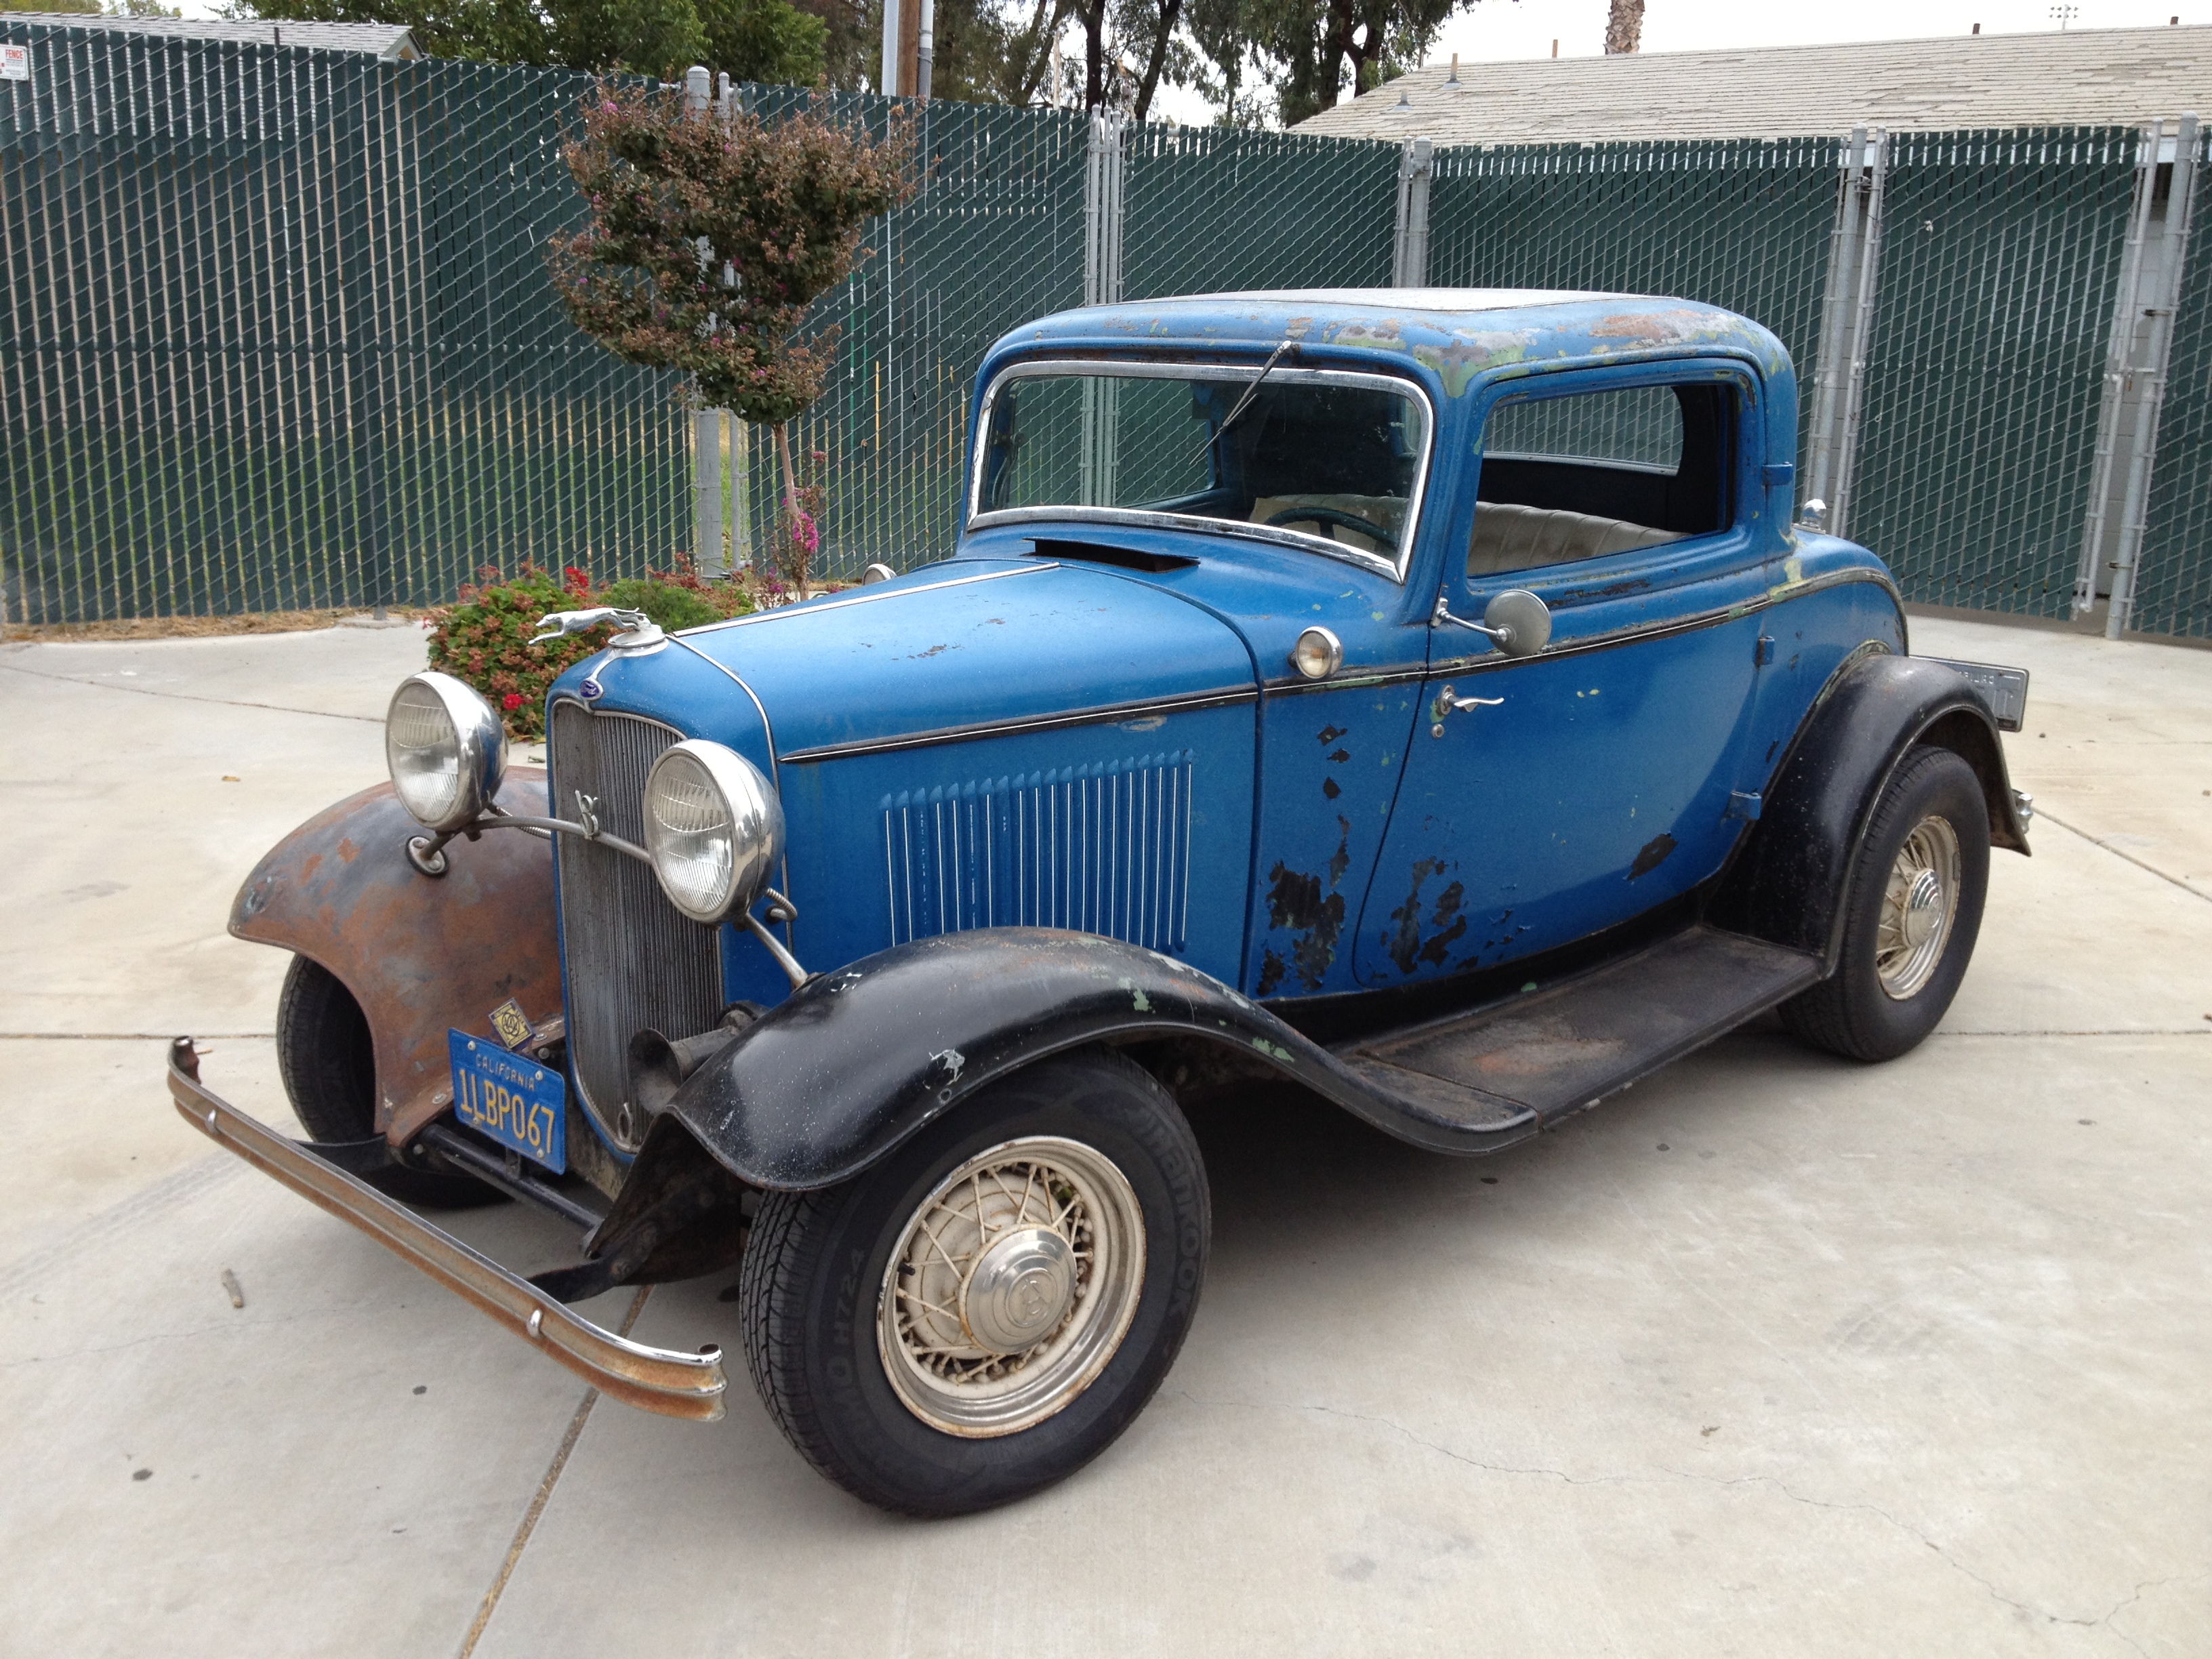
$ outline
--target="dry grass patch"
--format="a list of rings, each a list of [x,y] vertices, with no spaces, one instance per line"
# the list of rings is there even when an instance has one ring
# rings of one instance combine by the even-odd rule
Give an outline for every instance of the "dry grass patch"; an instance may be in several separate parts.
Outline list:
[[[220,616],[179,616],[70,623],[29,624],[9,622],[0,624],[0,640],[58,642],[146,640],[307,631],[330,628],[350,619],[368,619],[374,613],[367,608],[289,611]],[[392,606],[388,617],[413,623],[426,614],[421,607]]]

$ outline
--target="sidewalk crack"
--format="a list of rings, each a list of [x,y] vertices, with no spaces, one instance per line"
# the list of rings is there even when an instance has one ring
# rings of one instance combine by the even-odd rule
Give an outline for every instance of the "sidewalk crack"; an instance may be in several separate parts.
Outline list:
[[[493,1583],[489,1587],[455,1659],[470,1659],[485,1631],[601,1394],[597,1389],[587,1389],[520,1524]],[[627,1338],[647,1303],[652,1286],[640,1286],[617,1328],[617,1335]]]
[[[376,724],[385,724],[383,716],[359,715],[238,699],[222,698],[146,687],[125,687],[106,680],[51,673],[0,662],[0,671],[58,683],[76,684],[99,689],[173,700],[182,700]]]

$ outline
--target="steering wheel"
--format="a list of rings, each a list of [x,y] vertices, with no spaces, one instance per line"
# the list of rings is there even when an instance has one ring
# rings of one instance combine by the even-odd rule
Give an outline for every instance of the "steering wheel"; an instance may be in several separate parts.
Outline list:
[[[1299,522],[1315,522],[1325,526],[1341,526],[1371,539],[1395,553],[1399,547],[1396,535],[1382,526],[1350,513],[1327,507],[1311,506],[1290,507],[1270,516],[1265,522],[1272,528]],[[1327,539],[1336,540],[1333,535]]]

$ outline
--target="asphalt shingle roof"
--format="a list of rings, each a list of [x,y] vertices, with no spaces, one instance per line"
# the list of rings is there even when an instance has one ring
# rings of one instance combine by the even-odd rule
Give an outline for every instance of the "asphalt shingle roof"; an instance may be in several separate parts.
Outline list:
[[[1460,64],[1461,91],[1445,90],[1448,64],[1428,65],[1298,125],[1299,132],[1399,140],[1426,136],[1441,145],[1844,135],[1861,123],[1896,131],[2132,123],[2197,111],[2212,116],[2212,26],[1957,37],[1874,43]],[[1412,108],[1396,108],[1402,88]]]

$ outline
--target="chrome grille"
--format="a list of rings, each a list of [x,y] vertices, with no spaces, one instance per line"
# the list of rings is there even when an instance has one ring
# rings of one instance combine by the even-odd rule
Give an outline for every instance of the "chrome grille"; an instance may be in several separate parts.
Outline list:
[[[726,1006],[717,929],[700,925],[674,909],[646,864],[566,835],[557,851],[571,1066],[584,1103],[603,1127],[629,1147],[641,1139],[644,1125],[622,1110],[629,1099],[626,1055],[632,1036],[647,1026],[676,1039],[710,1029]],[[683,734],[657,722],[627,714],[595,712],[566,699],[554,708],[547,749],[555,812],[574,819],[578,793],[595,798],[599,822],[606,833],[643,845],[643,792],[652,763]]]
[[[882,807],[887,902],[893,943],[973,928],[998,926],[1048,927],[1094,933],[1171,953],[1185,948],[1188,916],[1192,757],[1180,750],[1031,775],[905,791],[884,797]]]

